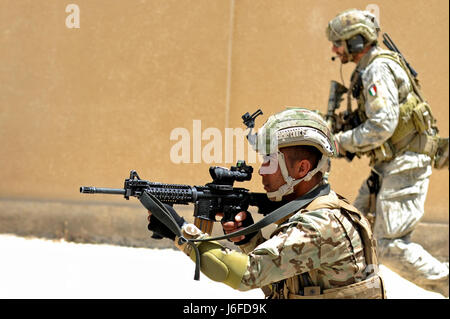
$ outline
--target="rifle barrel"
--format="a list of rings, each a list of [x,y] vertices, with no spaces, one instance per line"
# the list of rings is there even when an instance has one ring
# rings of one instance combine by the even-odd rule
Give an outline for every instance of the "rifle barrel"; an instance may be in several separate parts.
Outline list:
[[[104,194],[111,194],[124,195],[125,193],[125,189],[104,188],[92,187],[85,186],[81,186],[80,189],[80,193],[88,193],[93,194],[97,193]]]

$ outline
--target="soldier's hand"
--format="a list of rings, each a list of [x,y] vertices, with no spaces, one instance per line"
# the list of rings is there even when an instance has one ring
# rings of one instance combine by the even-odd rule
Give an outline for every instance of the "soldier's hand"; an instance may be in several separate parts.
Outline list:
[[[242,211],[235,215],[234,221],[230,221],[222,222],[222,224],[223,230],[225,234],[229,234],[237,231],[243,228],[242,226],[243,224],[243,220],[245,220],[247,216],[247,212],[243,211]],[[246,237],[244,236],[240,236],[236,237],[230,238],[230,241],[234,242],[238,242],[244,239]]]
[[[334,117],[329,117],[326,121],[328,129],[333,133],[335,132],[336,125],[336,121]]]
[[[254,223],[253,219],[250,212],[242,211],[235,215],[234,221],[222,221],[221,223],[225,234],[229,234],[240,230]],[[233,242],[237,245],[241,245],[248,242],[257,232],[246,235],[243,235],[235,237],[228,239]]]
[[[340,135],[343,133],[341,132],[338,133],[334,135],[334,139],[336,143],[338,151],[339,152],[338,157],[345,157],[347,151],[341,146],[340,141]]]
[[[152,238],[156,239],[167,238],[174,240],[176,235],[166,226],[155,217],[152,215],[151,211],[148,211],[148,215],[147,219],[149,223],[147,227],[149,231],[153,232]],[[172,206],[164,204],[167,210],[169,211],[179,227],[182,227],[185,221],[183,217],[179,216]]]

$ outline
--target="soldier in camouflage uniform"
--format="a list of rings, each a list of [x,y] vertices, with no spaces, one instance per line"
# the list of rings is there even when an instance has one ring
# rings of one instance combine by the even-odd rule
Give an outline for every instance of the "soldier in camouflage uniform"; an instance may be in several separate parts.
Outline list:
[[[329,193],[317,197],[305,207],[300,207],[285,218],[277,221],[278,226],[269,239],[263,238],[261,231],[232,239],[240,248],[241,252],[226,248],[216,241],[196,243],[201,257],[201,271],[212,280],[221,282],[241,291],[257,288],[262,288],[267,298],[283,299],[324,298],[384,298],[383,284],[378,274],[375,241],[372,236],[369,223],[358,211],[343,198],[329,189]],[[291,201],[303,198],[317,188],[324,187],[322,176],[328,169],[329,158],[337,154],[333,138],[325,122],[319,114],[303,108],[289,108],[270,117],[254,139],[249,138],[254,148],[266,158],[259,171],[265,189],[270,199]],[[235,221],[224,223],[224,231],[228,234],[253,223],[250,212],[241,212],[236,216]],[[195,225],[186,223],[172,210],[172,214],[182,228],[184,238],[208,238]],[[176,238],[172,237],[177,247],[195,260],[195,255],[190,245],[179,244]],[[157,228],[150,212],[149,229],[153,231]],[[156,229],[161,234],[161,230]]]
[[[327,37],[333,44],[332,50],[340,59],[342,63],[352,62],[357,64],[352,76],[347,103],[350,103],[351,95],[357,99],[358,106],[356,114],[362,123],[351,130],[337,133],[335,137],[341,151],[369,156],[373,175],[380,178],[381,186],[376,197],[376,217],[373,232],[378,241],[378,256],[380,261],[407,279],[426,289],[434,290],[448,296],[448,282],[449,274],[448,263],[442,263],[432,256],[416,243],[411,242],[410,237],[412,232],[424,214],[424,206],[430,177],[432,170],[431,165],[436,153],[437,143],[435,122],[428,105],[422,97],[418,83],[398,54],[388,50],[382,50],[377,44],[378,33],[380,29],[374,16],[369,12],[353,9],[342,12],[330,21],[326,30]],[[368,185],[365,181],[361,187],[354,205],[363,213],[369,213],[371,194]]]

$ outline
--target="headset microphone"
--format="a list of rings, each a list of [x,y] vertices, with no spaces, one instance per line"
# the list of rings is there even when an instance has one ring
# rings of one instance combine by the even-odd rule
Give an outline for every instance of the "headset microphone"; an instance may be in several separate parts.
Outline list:
[[[335,56],[331,57],[331,60],[334,61],[336,60],[336,58],[340,57],[338,56]]]

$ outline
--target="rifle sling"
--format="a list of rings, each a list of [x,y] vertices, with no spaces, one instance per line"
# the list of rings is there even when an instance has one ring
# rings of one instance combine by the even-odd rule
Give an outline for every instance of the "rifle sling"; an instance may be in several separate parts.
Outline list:
[[[319,186],[312,191],[308,193],[301,197],[289,202],[275,210],[270,213],[259,221],[245,228],[235,232],[221,236],[211,238],[199,239],[193,239],[193,241],[201,242],[202,241],[221,240],[250,234],[259,230],[287,216],[292,213],[297,211],[306,206],[311,202],[317,197],[326,195],[330,192],[330,188],[329,184],[325,184]]]
[[[319,186],[310,192],[282,206],[270,213],[259,221],[245,228],[238,231],[221,236],[201,239],[187,239],[182,236],[182,233],[180,228],[171,215],[160,201],[153,195],[151,193],[145,192],[138,198],[145,208],[151,211],[153,215],[157,218],[177,236],[178,236],[181,244],[186,243],[192,246],[194,249],[196,257],[195,280],[199,280],[200,265],[200,261],[198,248],[195,242],[214,241],[251,234],[301,209],[311,203],[315,198],[329,194],[330,190],[330,184],[324,184]]]
[[[183,237],[181,229],[174,219],[171,214],[157,198],[149,192],[145,191],[139,198],[140,201],[144,207],[148,210],[162,223],[172,231],[175,235],[179,237],[181,242],[186,242],[191,245],[194,250],[196,257],[196,263],[194,279],[199,281],[200,271],[200,254],[197,246],[193,242],[188,240]]]

